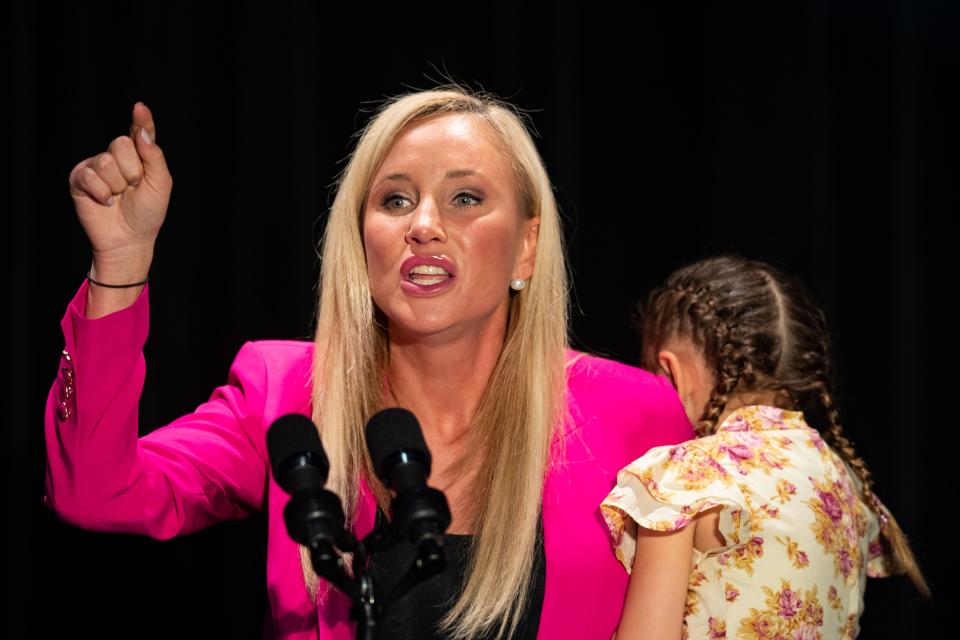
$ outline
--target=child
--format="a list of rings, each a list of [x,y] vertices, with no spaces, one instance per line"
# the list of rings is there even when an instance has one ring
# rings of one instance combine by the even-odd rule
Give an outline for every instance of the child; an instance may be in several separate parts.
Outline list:
[[[632,576],[617,636],[618,640],[665,638],[797,638],[854,638],[858,633],[866,578],[906,572],[923,595],[930,593],[899,526],[873,493],[869,471],[844,434],[835,404],[827,329],[824,316],[801,283],[763,263],[730,255],[701,261],[673,273],[663,287],[653,292],[644,308],[642,330],[644,367],[670,377],[699,436],[681,445],[654,448],[619,472],[618,483],[601,505],[618,557]]]

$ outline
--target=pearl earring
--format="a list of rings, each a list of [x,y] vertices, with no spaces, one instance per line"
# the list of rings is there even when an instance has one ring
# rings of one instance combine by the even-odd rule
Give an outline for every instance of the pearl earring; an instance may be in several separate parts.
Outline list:
[[[511,280],[510,286],[513,290],[518,291],[524,288],[526,284],[526,280],[518,278]]]

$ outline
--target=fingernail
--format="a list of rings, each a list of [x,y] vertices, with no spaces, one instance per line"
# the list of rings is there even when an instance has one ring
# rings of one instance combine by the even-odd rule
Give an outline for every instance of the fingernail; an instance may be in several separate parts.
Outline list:
[[[141,128],[140,130],[140,134],[144,141],[148,144],[153,144],[153,141],[150,135],[145,128]]]
[[[113,206],[114,202],[114,197],[112,196],[106,201],[106,205],[109,206]]]

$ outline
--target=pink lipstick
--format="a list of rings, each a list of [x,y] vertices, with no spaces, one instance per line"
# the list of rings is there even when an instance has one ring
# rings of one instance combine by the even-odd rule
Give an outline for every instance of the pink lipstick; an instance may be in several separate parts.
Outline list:
[[[405,292],[415,296],[430,296],[438,294],[453,285],[456,275],[456,269],[452,261],[443,256],[425,256],[412,256],[403,261],[400,269],[401,287]]]

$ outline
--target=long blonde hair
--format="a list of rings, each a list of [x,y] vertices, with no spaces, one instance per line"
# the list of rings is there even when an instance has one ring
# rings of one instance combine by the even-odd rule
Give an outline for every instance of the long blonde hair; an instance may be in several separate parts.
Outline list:
[[[463,590],[440,626],[454,638],[470,638],[492,630],[498,638],[511,634],[521,618],[530,590],[544,477],[556,430],[566,414],[567,274],[560,221],[549,178],[520,112],[489,94],[472,92],[454,84],[389,99],[363,130],[349,162],[341,174],[322,242],[320,287],[312,378],[312,411],[332,467],[328,486],[342,498],[350,523],[357,521],[359,481],[363,477],[381,507],[388,509],[390,494],[375,477],[362,434],[367,419],[382,407],[382,384],[388,361],[388,335],[370,294],[360,222],[372,180],[401,130],[408,124],[451,113],[468,113],[487,126],[511,163],[524,216],[540,217],[535,270],[526,288],[511,295],[504,346],[469,428],[467,450],[475,453],[477,476],[470,502],[476,505],[470,516],[475,532]],[[307,547],[300,547],[304,578],[312,598],[324,591],[310,563]]]

